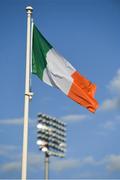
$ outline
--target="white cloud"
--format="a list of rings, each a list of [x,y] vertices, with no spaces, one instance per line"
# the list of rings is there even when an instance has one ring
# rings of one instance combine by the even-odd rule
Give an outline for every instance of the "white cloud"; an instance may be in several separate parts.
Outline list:
[[[53,170],[62,171],[69,169],[73,169],[79,167],[79,168],[84,166],[87,165],[92,165],[92,166],[97,164],[97,161],[91,156],[87,156],[82,159],[77,158],[79,159],[67,159],[56,161],[53,163],[51,163],[51,167]]]
[[[12,119],[6,119],[0,120],[0,125],[23,125],[23,119],[21,118],[14,118]]]
[[[1,119],[0,121],[0,125],[15,125],[20,126],[18,125],[23,125],[23,118],[14,118],[12,119]],[[32,124],[33,121],[30,119],[29,120],[29,124]]]
[[[89,166],[90,167],[97,167],[102,166],[109,172],[120,172],[120,154],[116,155],[117,154],[111,154],[113,155],[106,156],[99,160],[94,159],[94,157],[90,155],[80,159],[81,158],[74,158],[58,160],[58,159],[54,161],[51,160],[51,164],[50,168],[53,170],[58,171],[62,171],[79,168],[79,169],[83,167]],[[5,163],[0,165],[0,172],[9,172],[20,171],[21,169],[21,155],[20,153],[16,153],[16,149],[17,147],[13,145],[14,146],[1,146],[2,148],[1,155],[4,154],[8,159],[8,151],[10,155],[11,154],[15,155],[10,157],[12,158],[11,159]],[[44,159],[42,155],[38,153],[33,152],[29,152],[28,155],[28,167],[30,171],[39,171],[39,168],[43,168]],[[4,149],[6,153],[3,153]],[[0,149],[1,151],[1,147]]]
[[[69,159],[65,159],[53,161],[51,161],[50,166],[51,169],[57,171],[64,171],[68,169],[68,170],[71,169],[78,168],[82,167],[86,165],[95,165],[96,163],[96,162],[92,156],[88,156],[81,159],[75,159],[73,158]],[[39,171],[39,168],[43,168],[44,159],[43,158],[40,154],[32,153],[34,152],[29,152],[28,155],[28,167],[30,171]],[[0,166],[0,170],[1,172],[5,172],[8,173],[6,172],[20,171],[21,169],[21,156],[19,155],[15,155],[16,157],[16,159],[10,162],[5,163],[1,165]]]
[[[2,156],[6,156],[6,157],[10,155],[10,153],[15,151],[19,148],[17,146],[13,145],[0,145],[0,155]]]
[[[71,115],[67,115],[60,118],[62,120],[69,122],[73,122],[85,120],[85,119],[89,117],[86,115],[72,114]]]
[[[97,133],[99,135],[106,136],[109,132],[114,131],[118,129],[119,129],[120,125],[120,120],[119,116],[115,116],[117,117],[114,117],[114,119],[108,120],[103,122],[99,125],[100,129]]]
[[[21,169],[21,159],[22,161],[21,156],[20,154],[16,154],[12,152],[12,153],[15,155],[11,157],[12,159],[12,161],[5,163],[0,165],[0,171],[5,172],[16,171],[20,171]],[[44,162],[40,154],[35,153],[31,152],[29,152],[28,155],[28,166],[30,169],[31,170],[35,171],[40,164],[41,162],[41,166]],[[10,152],[9,152],[5,155],[9,157],[11,152]]]
[[[6,163],[0,165],[0,172],[9,172],[15,170],[13,171],[20,170],[20,165],[21,167],[20,161],[20,157],[21,157],[19,153],[17,152],[18,148],[17,146],[13,145],[0,145],[0,155],[3,156],[8,159]]]
[[[85,157],[82,161],[82,162],[81,166],[86,165],[99,166],[97,167],[102,166],[103,166],[110,172],[120,172],[120,154],[116,155],[117,154],[111,154],[111,155],[103,157],[103,159],[97,160],[96,160],[91,156]]]
[[[115,122],[111,121],[107,121],[107,122],[103,124],[103,128],[109,130],[115,130],[116,124]]]
[[[120,98],[115,98],[111,99],[108,99],[103,102],[99,110],[106,111],[114,110],[120,108]]]
[[[51,169],[55,170],[60,171],[68,169],[72,169],[78,167],[80,162],[79,161],[78,159],[65,159],[67,160],[62,159],[64,160],[55,161],[52,163],[51,164]]]
[[[113,172],[120,172],[120,155],[117,155],[113,154],[115,155],[111,155],[107,157],[106,156],[105,162],[106,160],[106,167],[108,171]]]
[[[21,166],[21,165],[20,161],[15,161],[7,163],[6,163],[2,165],[0,165],[0,169],[2,172],[6,172],[13,171],[20,170]]]
[[[96,165],[97,163],[97,162],[92,156],[89,156],[85,157],[82,161],[82,165],[86,165],[84,164],[91,165]]]
[[[89,167],[93,166],[95,167],[95,171],[91,171],[91,173],[89,173],[89,171],[87,176],[87,171],[86,171],[82,173],[84,174],[80,173],[81,178],[88,178],[88,179],[92,177],[93,180],[93,178],[96,179],[100,177],[103,177],[104,180],[104,178],[106,179],[108,175],[109,178],[107,179],[110,179],[111,174],[117,172],[119,172],[120,174],[120,154],[116,155],[117,154],[112,154],[107,156],[106,156],[101,159],[97,160],[95,160],[91,155],[89,158],[89,156],[83,159],[83,163],[82,163],[81,167],[84,165],[89,165]],[[104,177],[104,174],[98,173],[100,172],[96,170],[96,168],[97,166],[99,170],[101,167],[106,171],[106,175]]]
[[[116,95],[114,98],[110,98],[103,101],[102,105],[100,106],[99,110],[105,111],[109,111],[114,110],[120,108],[120,70],[119,68],[114,78],[112,79],[107,87],[108,87],[110,91],[114,92]]]
[[[108,86],[111,91],[116,92],[120,94],[120,69],[118,69],[118,70],[115,77],[110,81],[109,86]]]
[[[116,115],[117,116],[106,121],[102,121],[99,125],[99,130],[96,132],[98,136],[103,136],[104,139],[104,137],[107,138],[112,132],[112,134],[118,132],[120,127],[120,117]]]

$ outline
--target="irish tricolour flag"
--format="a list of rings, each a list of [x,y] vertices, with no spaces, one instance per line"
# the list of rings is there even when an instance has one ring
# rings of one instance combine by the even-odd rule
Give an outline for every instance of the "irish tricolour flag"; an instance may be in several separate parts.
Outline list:
[[[92,83],[79,73],[66,59],[56,52],[56,51],[52,46],[43,36],[39,31],[35,25],[33,25],[32,49],[32,73],[37,75],[41,80],[51,86],[58,88],[70,98],[79,104],[87,108],[89,111],[94,112],[98,108],[98,104],[96,100],[95,101],[94,96],[96,89],[96,85]]]

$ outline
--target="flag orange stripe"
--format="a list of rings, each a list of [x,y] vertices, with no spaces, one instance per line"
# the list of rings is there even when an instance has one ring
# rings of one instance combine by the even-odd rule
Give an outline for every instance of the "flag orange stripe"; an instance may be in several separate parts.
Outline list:
[[[97,101],[93,98],[96,90],[96,85],[91,83],[91,82],[81,75],[79,72],[75,71],[71,76],[73,78],[73,82],[67,95],[69,97],[73,100],[77,102],[79,104],[85,107],[91,112],[96,112],[94,111],[98,108],[98,104]]]

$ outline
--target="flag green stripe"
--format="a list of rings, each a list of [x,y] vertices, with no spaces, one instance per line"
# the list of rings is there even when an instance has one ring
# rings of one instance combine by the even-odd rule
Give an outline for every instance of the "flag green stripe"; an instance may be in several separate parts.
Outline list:
[[[33,39],[32,43],[33,41],[32,48],[32,73],[37,75],[42,81],[43,77],[43,72],[46,67],[47,63],[46,59],[46,55],[50,48],[51,50],[52,46],[49,43],[38,30],[36,26],[34,24],[33,26]]]

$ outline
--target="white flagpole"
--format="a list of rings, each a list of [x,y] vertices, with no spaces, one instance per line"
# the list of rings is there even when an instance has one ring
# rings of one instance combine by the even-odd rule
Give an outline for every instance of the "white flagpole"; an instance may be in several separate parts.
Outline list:
[[[29,109],[29,102],[31,98],[32,95],[30,91],[30,74],[31,66],[30,68],[31,54],[31,19],[33,8],[29,6],[27,8],[26,6],[27,18],[27,36],[26,53],[26,71],[25,88],[25,96],[24,113],[24,122],[23,139],[23,144],[22,161],[22,175],[21,179],[24,180],[26,180],[27,174],[27,157],[28,141],[28,125]]]

